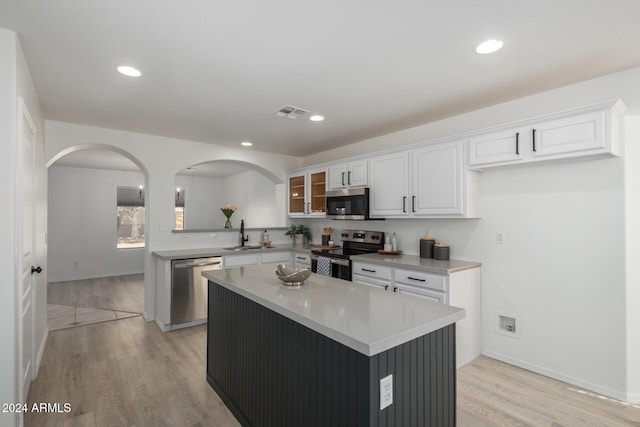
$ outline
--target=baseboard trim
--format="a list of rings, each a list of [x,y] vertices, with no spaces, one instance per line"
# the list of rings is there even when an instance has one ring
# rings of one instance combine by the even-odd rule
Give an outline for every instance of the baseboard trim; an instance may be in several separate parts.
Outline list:
[[[573,385],[598,394],[631,404],[631,399],[633,395],[596,384],[573,377],[533,364],[517,359],[497,353],[491,351],[483,350],[483,355],[545,376]]]
[[[42,340],[41,340],[36,360],[35,368],[33,378],[34,379],[38,376],[39,369],[44,352],[49,333],[49,327],[47,326],[46,325],[45,330]]]

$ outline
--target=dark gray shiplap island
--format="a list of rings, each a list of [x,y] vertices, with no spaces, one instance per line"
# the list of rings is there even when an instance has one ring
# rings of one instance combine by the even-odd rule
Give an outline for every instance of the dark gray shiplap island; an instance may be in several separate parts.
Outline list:
[[[204,276],[209,280],[207,348],[207,381],[244,426],[380,426],[454,426],[456,419],[455,322],[464,317],[464,310],[315,274],[300,288],[287,288],[275,277],[273,264],[204,272]],[[380,379],[393,374],[393,404],[380,410]]]

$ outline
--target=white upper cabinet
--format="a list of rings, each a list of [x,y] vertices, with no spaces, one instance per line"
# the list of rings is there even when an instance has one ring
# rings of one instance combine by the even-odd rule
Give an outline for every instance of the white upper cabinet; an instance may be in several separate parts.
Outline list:
[[[438,144],[415,150],[411,154],[411,186],[412,190],[411,199],[411,212],[420,215],[460,215],[464,214],[463,194],[465,190],[463,173],[465,168],[463,142]]]
[[[599,151],[607,148],[607,136],[605,131],[607,115],[604,111],[593,112],[572,117],[542,122],[533,125],[531,131],[531,157],[543,157],[569,153],[574,154],[584,151],[594,150]]]
[[[369,174],[370,190],[370,216],[375,217],[400,216],[407,216],[407,199],[409,195],[409,169],[408,152],[402,152],[378,156],[371,158],[369,162],[370,168]]]
[[[527,136],[527,129],[519,128],[510,128],[505,130],[480,135],[469,138],[469,165],[472,166],[505,162],[516,162],[522,160],[525,143],[525,139]]]
[[[452,141],[428,145],[417,149],[384,155],[370,159],[370,213],[372,217],[473,217],[477,215],[475,199],[477,195],[474,190],[477,173],[466,169],[464,141]]]
[[[328,189],[333,190],[354,187],[363,187],[368,185],[368,160],[355,160],[348,163],[343,163],[335,165],[329,167],[329,180]]]
[[[529,163],[540,161],[575,158],[586,156],[602,156],[619,155],[622,121],[622,116],[626,108],[622,101],[618,100],[528,120],[506,127],[500,127],[488,132],[480,132],[469,137],[469,166],[476,169]]]

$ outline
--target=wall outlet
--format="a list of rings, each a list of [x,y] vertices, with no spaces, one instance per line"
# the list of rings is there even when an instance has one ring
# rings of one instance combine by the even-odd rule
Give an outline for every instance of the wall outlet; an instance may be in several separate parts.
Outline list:
[[[505,244],[506,242],[506,236],[504,232],[496,232],[496,244]]]
[[[393,390],[392,375],[388,375],[388,376],[380,380],[380,411],[389,406],[393,403]]]
[[[217,234],[215,233],[210,233],[209,235],[209,239],[215,239],[217,238]]]
[[[189,239],[189,235],[185,234],[184,234],[180,236],[180,240],[184,241],[188,241]]]

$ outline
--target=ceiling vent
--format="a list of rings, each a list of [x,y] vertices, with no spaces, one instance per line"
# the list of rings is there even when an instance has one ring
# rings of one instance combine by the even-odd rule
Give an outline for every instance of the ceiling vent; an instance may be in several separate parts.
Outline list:
[[[308,110],[289,105],[287,105],[274,112],[276,116],[285,118],[290,119],[294,119],[311,112]]]

